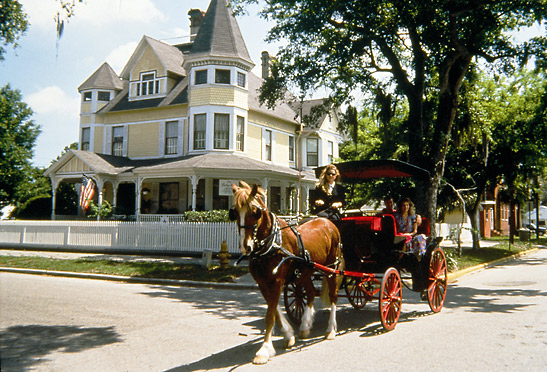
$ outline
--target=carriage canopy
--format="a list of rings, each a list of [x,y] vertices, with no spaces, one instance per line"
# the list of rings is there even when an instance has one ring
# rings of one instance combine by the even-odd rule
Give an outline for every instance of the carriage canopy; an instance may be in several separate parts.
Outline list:
[[[388,178],[409,177],[427,179],[430,173],[424,169],[408,163],[398,160],[388,159],[386,160],[358,160],[335,164],[340,172],[342,180],[347,183],[352,183],[359,182],[365,179],[384,178]],[[316,177],[319,177],[324,167],[315,168]]]

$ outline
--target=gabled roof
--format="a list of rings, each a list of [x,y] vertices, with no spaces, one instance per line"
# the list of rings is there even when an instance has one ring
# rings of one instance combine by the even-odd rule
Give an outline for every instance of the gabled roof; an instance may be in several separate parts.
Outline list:
[[[79,86],[78,91],[80,92],[84,90],[93,89],[113,89],[119,91],[123,89],[123,83],[121,80],[112,68],[107,62],[104,62],[86,81]]]
[[[237,22],[230,7],[228,7],[227,0],[211,0],[209,7],[202,21],[198,32],[192,46],[190,53],[190,58],[201,57],[221,57],[238,58],[250,64],[254,65],[251,59]]]
[[[308,100],[300,102],[296,101],[291,103],[292,109],[297,113],[302,115],[302,121],[307,129],[319,129],[324,121],[326,117],[331,109],[331,106],[325,106],[325,99],[318,99]]]
[[[147,36],[143,36],[143,37],[121,73],[121,77],[126,80],[129,80],[131,71],[132,69],[138,61],[142,53],[147,46],[151,48],[164,67],[167,73],[170,73],[181,76],[185,76],[186,72],[182,66],[183,62],[183,53],[176,47],[162,42]]]

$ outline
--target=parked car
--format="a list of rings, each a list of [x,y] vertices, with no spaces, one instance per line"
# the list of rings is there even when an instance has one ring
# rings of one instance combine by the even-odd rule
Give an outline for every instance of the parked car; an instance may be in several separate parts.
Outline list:
[[[543,226],[537,227],[536,226],[536,225],[532,223],[533,224],[529,224],[525,225],[526,228],[533,231],[538,231],[540,236],[542,236],[546,233],[547,229],[546,227],[541,227]]]

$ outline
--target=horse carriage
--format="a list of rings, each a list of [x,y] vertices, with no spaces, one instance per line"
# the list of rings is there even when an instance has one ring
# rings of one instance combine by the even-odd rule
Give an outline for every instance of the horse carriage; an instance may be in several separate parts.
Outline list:
[[[444,303],[447,286],[447,269],[446,258],[440,244],[442,238],[430,239],[430,227],[428,218],[422,218],[422,222],[418,228],[418,232],[428,237],[426,252],[420,259],[412,253],[402,249],[407,238],[397,232],[394,216],[390,214],[378,214],[368,215],[364,211],[344,213],[340,221],[334,221],[341,235],[345,267],[342,271],[316,263],[308,263],[316,269],[313,279],[316,283],[322,276],[335,274],[343,277],[340,289],[344,294],[338,293],[338,298],[345,297],[354,308],[361,309],[370,301],[378,300],[381,324],[386,331],[394,329],[398,321],[401,309],[403,285],[416,292],[420,292],[422,300],[426,299],[432,312],[440,312]],[[428,177],[427,171],[404,162],[392,160],[382,161],[356,161],[338,164],[337,166],[345,183],[361,182],[374,178],[416,177]],[[287,281],[284,288],[284,303],[288,316],[294,323],[299,324],[307,301],[307,294],[303,286],[294,281]],[[304,265],[304,260],[298,258],[294,259]]]
[[[272,341],[273,324],[277,324],[283,335],[286,348],[294,346],[295,340],[292,328],[281,311],[279,304],[280,296],[283,291],[285,309],[290,320],[300,326],[300,338],[309,336],[314,314],[313,302],[319,281],[323,282],[322,300],[330,307],[330,316],[326,336],[328,340],[336,336],[336,306],[338,297],[346,297],[354,308],[361,309],[370,301],[378,300],[380,320],[384,330],[394,330],[399,318],[402,304],[403,285],[421,294],[433,312],[439,312],[442,308],[447,290],[447,268],[445,254],[439,245],[442,238],[428,239],[425,255],[418,257],[404,250],[405,237],[398,234],[393,215],[368,215],[362,212],[345,213],[339,221],[333,222],[324,218],[311,218],[291,225],[268,211],[263,199],[265,193],[256,185],[250,186],[242,182],[239,187],[233,184],[234,206],[230,212],[232,219],[238,223],[241,249],[244,255],[250,259],[249,268],[267,303],[265,340],[252,363],[265,364],[275,353]],[[336,164],[345,182],[362,182],[367,179],[389,177],[425,177],[429,173],[422,169],[400,161],[359,161]],[[424,218],[419,232],[429,236],[429,221]]]

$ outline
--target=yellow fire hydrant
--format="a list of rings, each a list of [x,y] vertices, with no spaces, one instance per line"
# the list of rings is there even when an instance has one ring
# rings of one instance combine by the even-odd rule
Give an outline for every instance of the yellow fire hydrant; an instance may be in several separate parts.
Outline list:
[[[228,252],[227,244],[225,240],[222,241],[220,253],[217,254],[217,258],[219,258],[220,266],[221,269],[226,269],[229,267],[231,254],[229,253]]]

